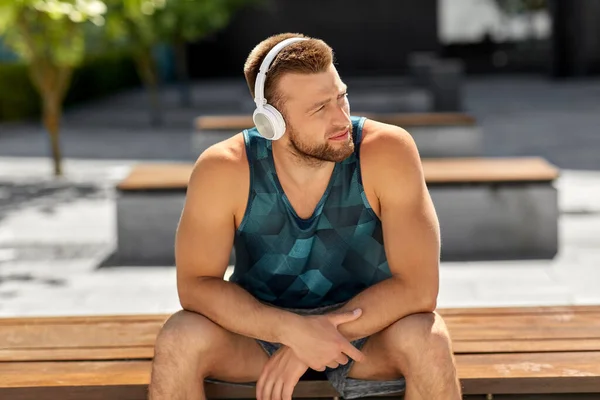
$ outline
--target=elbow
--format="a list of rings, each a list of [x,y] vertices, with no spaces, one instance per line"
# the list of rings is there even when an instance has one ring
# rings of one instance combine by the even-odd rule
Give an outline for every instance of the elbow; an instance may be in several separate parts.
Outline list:
[[[417,282],[413,283],[410,283],[399,280],[399,284],[402,285],[402,290],[406,291],[408,299],[413,306],[412,313],[431,313],[435,311],[437,307],[438,289],[438,285],[422,285]]]
[[[191,297],[186,291],[182,291],[180,290],[178,294],[179,302],[182,309],[186,311],[196,311],[194,310],[198,307],[194,307],[195,303],[192,299],[192,295]]]
[[[434,312],[437,307],[437,303],[439,292],[439,284],[436,282],[435,284],[431,284],[428,288],[422,291],[421,296],[421,306],[424,312]]]
[[[210,294],[211,282],[218,278],[206,276],[200,276],[187,279],[178,279],[177,288],[179,302],[183,310],[199,313],[203,313],[206,306],[211,300],[212,296]]]
[[[189,281],[179,281],[177,285],[177,290],[179,302],[183,310],[188,311],[192,311],[197,312],[199,307],[198,307],[201,300],[198,295],[199,291],[197,282],[193,282]]]
[[[437,306],[437,298],[433,297],[434,298],[427,298],[423,299],[420,312],[432,313],[436,310]]]
[[[425,290],[421,287],[422,288],[417,288],[413,302],[416,306],[417,310],[416,311],[420,313],[430,313],[434,312],[437,308],[437,304],[438,290]]]

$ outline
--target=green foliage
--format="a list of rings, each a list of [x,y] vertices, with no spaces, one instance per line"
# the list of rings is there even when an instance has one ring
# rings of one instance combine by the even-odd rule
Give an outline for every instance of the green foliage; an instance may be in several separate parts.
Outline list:
[[[119,91],[123,89],[138,86],[140,82],[136,72],[134,64],[129,55],[118,53],[104,53],[87,57],[81,65],[75,68],[71,86],[68,91],[64,103],[66,107],[102,97]],[[40,98],[29,78],[27,65],[22,63],[0,63],[0,121],[9,121],[40,117],[41,107]]]
[[[226,26],[232,16],[240,7],[251,2],[247,0],[167,0],[165,7],[158,9],[153,16],[158,33],[163,40],[167,42],[173,42],[174,40],[195,41],[204,37]]]
[[[232,15],[243,5],[258,1],[259,0],[106,0],[108,7],[106,18],[106,28],[107,34],[115,43],[128,44],[134,48],[140,46],[151,47],[159,43],[172,43],[177,40],[182,41],[196,41],[215,31],[224,27],[229,22]]]
[[[17,120],[35,116],[39,114],[40,108],[40,103],[39,96],[31,82],[28,75],[27,66],[20,63],[6,63],[0,65],[0,121],[6,121]]]
[[[84,61],[86,40],[85,36],[87,25],[101,26],[105,23],[104,16],[107,10],[106,4],[99,0],[0,0],[0,35],[3,35],[5,43],[28,63],[34,63],[40,60],[59,67],[74,67]]]

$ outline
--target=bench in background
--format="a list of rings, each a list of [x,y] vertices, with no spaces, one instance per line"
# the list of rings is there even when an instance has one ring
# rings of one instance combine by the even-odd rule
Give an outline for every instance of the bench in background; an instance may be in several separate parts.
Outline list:
[[[454,159],[426,159],[422,161],[426,180],[440,221],[442,240],[442,261],[515,259],[548,259],[554,257],[558,248],[558,199],[554,181],[558,176],[558,170],[541,158],[458,158]],[[183,207],[188,180],[194,165],[183,164],[140,164],[132,168],[131,172],[117,187],[117,250],[108,263],[115,265],[174,265],[174,234]]]
[[[504,400],[587,400],[600,398],[600,306],[564,306],[549,307],[440,309],[439,313],[444,317],[452,338],[458,373],[467,400],[499,399]],[[155,338],[167,315],[121,315],[113,316],[23,318],[0,318],[0,398],[13,400],[100,399],[146,400]],[[208,398],[255,398],[253,386],[206,383],[206,391]],[[303,381],[297,385],[294,397],[331,398],[339,396],[326,381]]]
[[[430,113],[383,113],[361,112],[355,115],[364,116],[377,121],[401,127],[407,130],[414,139],[422,157],[427,158],[456,157],[475,157],[483,155],[483,134],[474,117],[465,113],[446,112]],[[192,137],[192,146],[196,151],[201,152],[209,146],[254,126],[252,115],[208,115],[197,117],[194,122],[195,130]]]

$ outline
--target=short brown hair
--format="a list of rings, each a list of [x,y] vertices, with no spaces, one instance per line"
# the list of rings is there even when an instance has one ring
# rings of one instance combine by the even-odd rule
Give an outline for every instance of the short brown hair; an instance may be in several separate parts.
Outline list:
[[[267,38],[254,47],[247,59],[244,66],[244,74],[253,99],[255,95],[255,84],[260,66],[269,51],[277,44],[286,39],[294,37],[302,37],[310,40],[296,42],[286,47],[275,57],[270,66],[264,89],[264,96],[268,103],[281,110],[284,100],[275,89],[280,78],[285,73],[296,73],[307,74],[324,72],[334,61],[334,54],[332,48],[320,39],[313,38],[297,33],[281,33]]]

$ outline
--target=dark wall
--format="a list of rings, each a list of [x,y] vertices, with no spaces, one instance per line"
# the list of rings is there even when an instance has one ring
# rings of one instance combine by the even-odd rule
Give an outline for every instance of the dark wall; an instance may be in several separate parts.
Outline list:
[[[243,64],[248,54],[256,44],[270,35],[285,32],[297,32],[322,39],[335,50],[339,73],[364,76],[380,74],[398,75],[405,72],[407,53],[417,50],[438,50],[437,15],[437,0],[263,0],[263,5],[249,7],[238,13],[228,28],[209,39],[190,45],[190,70],[193,78],[228,76],[242,77]]]

